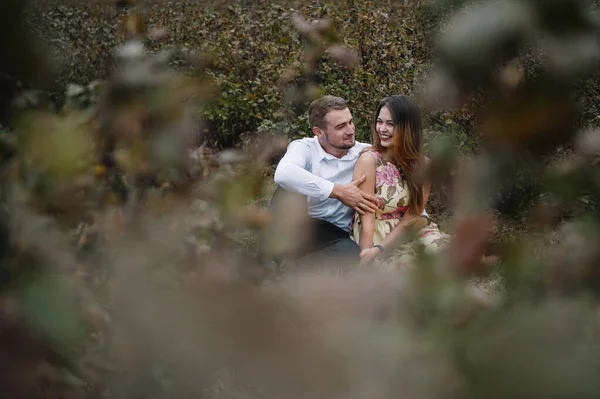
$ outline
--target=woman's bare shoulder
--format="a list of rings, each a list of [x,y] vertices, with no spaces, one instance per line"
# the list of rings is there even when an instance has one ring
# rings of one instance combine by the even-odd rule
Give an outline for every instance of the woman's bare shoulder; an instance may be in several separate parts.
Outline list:
[[[357,161],[357,165],[366,166],[364,167],[370,166],[375,167],[378,153],[377,152],[372,150],[373,149],[367,149],[360,153],[358,160]]]

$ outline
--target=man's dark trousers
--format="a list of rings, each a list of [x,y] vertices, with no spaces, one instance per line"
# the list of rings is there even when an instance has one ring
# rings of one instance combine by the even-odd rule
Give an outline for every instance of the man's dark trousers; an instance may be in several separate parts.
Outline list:
[[[296,233],[303,236],[298,236],[298,243],[301,243],[295,251],[284,259],[279,259],[279,261],[290,260],[296,260],[308,255],[313,259],[334,260],[341,259],[351,261],[358,261],[360,251],[358,246],[350,237],[348,232],[341,228],[333,224],[321,219],[309,218],[308,229]],[[300,194],[290,192],[279,186],[274,193],[270,204],[271,214],[280,201],[284,201],[289,200],[292,196],[296,198],[295,204],[301,203],[305,207],[293,207],[296,209],[289,209],[290,212],[298,212],[308,216],[308,210],[306,206],[306,197]],[[261,254],[266,258],[269,254]],[[277,220],[273,220],[272,223],[277,223]],[[292,235],[296,232],[290,232]]]

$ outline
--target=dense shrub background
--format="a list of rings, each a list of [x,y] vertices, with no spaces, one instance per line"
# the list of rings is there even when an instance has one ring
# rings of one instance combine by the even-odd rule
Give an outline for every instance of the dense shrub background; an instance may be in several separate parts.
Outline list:
[[[331,20],[344,44],[358,52],[359,66],[351,71],[328,57],[321,58],[316,77],[325,92],[344,96],[350,103],[357,122],[359,138],[368,139],[368,124],[374,106],[380,98],[391,93],[413,94],[418,87],[429,59],[427,32],[430,27],[419,17],[420,11],[418,6],[405,7],[392,1],[380,2],[357,0],[343,3],[338,1],[315,2],[282,1],[276,2],[229,2],[225,5],[210,5],[199,2],[158,2],[146,5],[142,10],[149,28],[165,28],[169,37],[150,45],[153,50],[177,47],[199,55],[211,65],[209,76],[222,94],[204,116],[209,123],[204,127],[209,132],[212,145],[226,146],[238,144],[241,136],[258,130],[280,126],[295,137],[309,134],[305,118],[306,104],[289,104],[278,85],[283,67],[291,66],[286,76],[302,86],[305,44],[290,22],[296,12],[308,20],[327,18]],[[111,50],[118,41],[117,13],[111,2],[83,1],[39,1],[33,4],[33,27],[54,49],[61,66],[61,73],[54,90],[60,93],[68,83],[86,84],[95,79],[105,77],[110,67]],[[194,72],[194,65],[182,57],[175,63],[178,70]]]
[[[182,56],[175,63],[177,70],[195,73],[194,63],[187,56],[196,55],[202,64],[211,64],[209,76],[222,94],[204,116],[210,123],[205,126],[213,145],[226,146],[238,144],[245,134],[276,126],[285,121],[286,131],[295,136],[308,135],[305,117],[306,104],[288,104],[285,93],[279,89],[282,67],[290,67],[285,77],[302,86],[305,43],[289,21],[297,13],[309,21],[323,18],[330,19],[344,44],[358,53],[358,67],[350,70],[326,57],[320,60],[316,78],[324,92],[340,95],[349,100],[357,122],[359,138],[368,139],[368,125],[372,110],[380,98],[391,93],[415,94],[427,78],[428,68],[432,60],[431,41],[438,28],[436,15],[428,12],[428,1],[412,1],[408,2],[360,0],[341,2],[336,0],[320,1],[281,0],[276,2],[229,1],[225,2],[184,1],[180,2],[145,2],[139,7],[149,28],[165,29],[168,36],[159,41],[148,43],[154,51],[171,48],[183,49]],[[112,2],[80,0],[33,0],[30,7],[31,27],[53,51],[59,72],[52,88],[58,103],[68,83],[86,84],[93,80],[105,78],[111,66],[111,51],[119,41],[118,12]],[[598,123],[597,108],[598,79],[595,77],[580,84],[579,98],[586,122]],[[431,115],[434,129],[456,124],[460,132],[473,136],[472,113],[466,110],[458,115]],[[536,74],[537,57],[528,55],[522,58],[525,74]],[[457,143],[472,148],[474,141],[463,138]]]
[[[258,131],[280,132],[293,138],[311,135],[306,120],[307,101],[290,92],[290,87],[302,88],[310,77],[323,92],[339,95],[347,99],[355,116],[358,138],[368,142],[371,113],[379,99],[392,93],[418,94],[427,77],[434,55],[432,42],[439,29],[438,15],[431,13],[428,1],[390,1],[354,0],[346,2],[281,0],[276,2],[229,1],[223,2],[184,1],[180,2],[141,2],[139,8],[149,29],[165,30],[167,37],[147,43],[154,52],[172,48],[178,55],[173,64],[177,70],[194,75],[200,69],[216,91],[210,106],[199,113],[205,138],[209,147],[226,147],[243,145]],[[105,78],[111,66],[112,49],[120,40],[119,12],[112,2],[77,0],[36,0],[31,3],[30,20],[32,28],[53,51],[59,72],[51,89],[55,101],[60,105],[68,83],[85,85],[94,80]],[[329,19],[344,45],[357,52],[358,66],[350,70],[328,56],[320,57],[315,75],[305,75],[306,56],[311,50],[311,44],[302,38],[291,22],[296,13],[308,20]],[[474,98],[471,105],[450,113],[427,113],[426,135],[429,140],[445,136],[458,153],[470,153],[477,148],[477,130],[473,123],[476,107],[483,99]],[[506,213],[513,213],[535,202],[540,188],[535,175],[522,170],[517,178],[507,182],[500,205]],[[598,124],[597,107],[598,78],[579,83],[578,97],[585,123]],[[540,55],[524,54],[521,61],[524,75],[536,75]]]
[[[430,138],[443,137],[448,145],[430,149],[433,182],[456,170],[452,245],[440,255],[421,255],[417,267],[397,276],[357,270],[272,275],[250,255],[251,245],[240,248],[263,233],[275,244],[287,238],[267,228],[272,216],[261,206],[272,183],[265,171],[269,159],[286,145],[280,137],[259,136],[265,141],[251,141],[253,132],[280,127],[291,136],[305,135],[305,103],[316,87],[344,95],[352,101],[362,138],[375,97],[394,91],[417,92],[431,58],[426,32],[436,23],[417,10],[379,2],[268,5],[243,2],[211,5],[191,4],[147,3],[146,22],[171,34],[159,44],[157,30],[147,40],[154,50],[184,47],[173,65],[190,74],[202,74],[200,81],[173,74],[164,57],[148,57],[143,46],[130,41],[111,58],[111,42],[121,42],[118,12],[91,2],[38,3],[29,22],[54,52],[60,74],[52,90],[60,108],[48,111],[27,91],[7,128],[0,127],[0,291],[0,396],[14,398],[169,398],[173,397],[314,398],[368,397],[386,399],[400,395],[418,398],[599,397],[600,388],[594,375],[600,350],[598,316],[600,211],[594,206],[600,194],[600,131],[583,132],[571,116],[571,94],[577,94],[588,122],[595,118],[593,80],[582,83],[588,98],[567,88],[531,85],[539,58],[524,53],[527,76],[521,86],[474,88],[481,77],[495,77],[497,66],[483,56],[466,62],[470,55],[499,53],[505,43],[494,39],[510,34],[520,21],[498,20],[498,11],[515,12],[525,3],[533,9],[524,32],[525,44],[541,37],[576,49],[582,38],[599,37],[600,25],[577,24],[582,2],[514,0],[466,10],[476,23],[447,35],[451,40],[434,47],[446,54],[441,71],[465,68],[471,73],[453,77],[461,95],[483,102],[477,119],[467,108],[455,113],[430,115]],[[334,42],[337,34],[359,54],[359,67],[350,72],[326,55],[317,63],[304,57],[322,53],[294,32],[291,7],[309,19],[330,16],[337,30],[324,32]],[[546,195],[537,216],[520,222],[528,228],[511,235],[503,229],[501,243],[490,239],[491,230],[503,227],[491,208],[536,199],[529,181],[541,186]],[[0,2],[0,27],[11,46],[1,45],[3,56],[22,45],[18,23],[19,0]],[[189,139],[198,133],[187,112],[191,93],[210,104],[195,109],[213,147],[251,143],[244,150],[194,147]],[[538,73],[555,73],[547,82],[576,82],[569,70],[541,61]],[[554,170],[546,169],[547,158],[567,159],[569,141],[576,142],[570,164]],[[0,56],[0,79],[11,80],[19,62]],[[491,243],[501,262],[491,269],[479,259]],[[88,97],[110,68],[105,92],[88,107]],[[468,281],[475,274],[490,279],[482,296]],[[586,77],[596,72],[600,54],[600,42],[595,43],[596,62],[582,69]],[[483,125],[480,148],[475,148],[474,121]],[[467,151],[477,150],[472,158],[457,157],[455,149]],[[559,220],[563,209],[573,212],[570,221]],[[292,213],[293,205],[282,208],[282,221]],[[590,54],[574,51],[576,62]],[[286,230],[301,236],[306,233],[290,226]],[[35,78],[38,74],[28,71],[18,76]],[[206,97],[214,86],[222,94]],[[518,106],[509,109],[498,97]],[[573,36],[573,24],[584,28]]]

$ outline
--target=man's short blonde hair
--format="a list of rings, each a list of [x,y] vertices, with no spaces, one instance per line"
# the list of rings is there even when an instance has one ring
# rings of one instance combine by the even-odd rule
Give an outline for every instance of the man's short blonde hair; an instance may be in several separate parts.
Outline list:
[[[308,112],[308,118],[311,130],[315,126],[325,130],[325,115],[332,110],[342,110],[347,108],[347,102],[343,98],[327,95],[311,101]]]

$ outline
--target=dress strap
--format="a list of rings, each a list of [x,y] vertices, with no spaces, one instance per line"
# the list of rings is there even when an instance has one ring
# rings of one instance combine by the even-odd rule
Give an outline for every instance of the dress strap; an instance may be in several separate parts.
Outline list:
[[[376,161],[376,165],[380,165],[382,164],[381,153],[377,151],[369,150],[366,151],[370,152]]]

